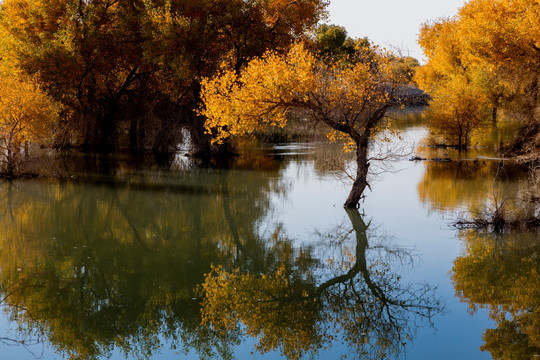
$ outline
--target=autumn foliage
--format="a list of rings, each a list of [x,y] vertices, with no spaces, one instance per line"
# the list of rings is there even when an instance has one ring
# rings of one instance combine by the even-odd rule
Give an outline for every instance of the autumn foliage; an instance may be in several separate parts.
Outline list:
[[[267,49],[282,49],[314,27],[324,13],[326,2],[319,0],[286,1],[282,0],[217,0],[199,1],[177,0],[164,1],[150,0],[119,1],[101,0],[82,1],[76,0],[4,0],[0,7],[0,55],[22,71],[26,75],[33,77],[44,90],[67,109],[55,134],[57,146],[84,146],[95,149],[105,149],[125,145],[140,149],[152,149],[158,152],[174,151],[184,132],[188,132],[197,151],[209,151],[208,137],[204,136],[204,120],[195,114],[199,101],[200,77],[212,76],[223,61],[239,70],[249,58],[262,55]]]
[[[348,63],[329,61],[321,61],[301,44],[296,44],[285,56],[270,51],[261,58],[252,60],[239,75],[233,69],[223,71],[221,76],[205,79],[202,83],[202,96],[204,107],[201,112],[207,119],[206,128],[216,142],[222,142],[231,137],[250,133],[271,126],[283,127],[291,116],[301,117],[313,123],[323,123],[329,127],[329,137],[334,140],[339,137],[357,153],[357,173],[353,188],[345,206],[349,207],[356,206],[367,184],[366,178],[369,166],[367,151],[370,138],[379,130],[384,129],[383,119],[388,109],[396,103],[397,86],[400,80],[391,69],[389,59],[384,53],[372,51],[371,61],[352,61]]]
[[[537,0],[472,0],[463,6],[456,17],[426,24],[422,27],[419,41],[428,60],[427,64],[420,69],[416,77],[418,84],[434,97],[431,103],[433,120],[431,127],[449,143],[463,147],[470,144],[471,134],[490,124],[495,124],[499,118],[499,110],[505,110],[528,125],[538,123],[539,105],[538,91],[540,74],[540,6]]]
[[[0,66],[0,171],[9,177],[14,176],[23,160],[22,148],[26,146],[26,156],[28,156],[28,142],[43,144],[51,140],[53,129],[58,116],[59,108],[36,83],[32,78],[25,77],[13,69],[9,70]]]

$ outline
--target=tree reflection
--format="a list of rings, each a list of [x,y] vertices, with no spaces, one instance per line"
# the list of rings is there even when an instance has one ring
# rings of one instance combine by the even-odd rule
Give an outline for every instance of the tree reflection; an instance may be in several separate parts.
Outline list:
[[[433,209],[438,210],[455,210],[461,207],[474,211],[484,206],[487,200],[493,197],[494,185],[495,181],[499,185],[502,199],[512,199],[516,197],[519,190],[519,182],[510,180],[524,179],[525,170],[518,165],[501,163],[493,161],[456,161],[439,163],[439,162],[430,161],[425,163],[426,168],[423,178],[417,186],[419,198]]]
[[[479,308],[489,309],[491,318],[496,322],[497,328],[487,329],[484,334],[484,343],[482,350],[489,351],[494,359],[529,359],[540,355],[540,242],[537,233],[489,234],[471,230],[460,233],[467,245],[465,254],[455,260],[452,277],[457,294],[468,303],[473,314]]]
[[[131,183],[118,188],[112,184],[122,180],[122,170],[107,181],[51,181],[41,180],[5,183],[0,186],[0,206],[6,212],[0,219],[0,288],[6,310],[18,326],[20,338],[44,340],[61,355],[74,359],[96,359],[120,350],[129,358],[149,358],[166,345],[185,351],[195,351],[200,358],[232,358],[234,349],[248,335],[259,337],[258,349],[263,352],[278,348],[291,359],[345,341],[351,353],[379,359],[398,352],[412,339],[415,329],[442,309],[431,286],[405,283],[394,266],[410,260],[408,252],[376,239],[357,211],[347,212],[350,225],[336,228],[320,238],[324,248],[332,254],[328,263],[315,255],[312,247],[296,248],[279,224],[268,238],[260,236],[260,222],[267,213],[272,194],[287,192],[270,166],[265,172],[200,170],[175,174],[142,172],[137,176],[130,175]],[[336,236],[348,240],[331,247]]]
[[[223,334],[240,330],[258,339],[257,348],[261,353],[278,349],[288,358],[297,359],[307,352],[313,353],[338,341],[344,341],[353,353],[364,358],[382,359],[397,353],[411,340],[422,319],[428,321],[444,308],[434,294],[434,288],[426,284],[415,284],[405,283],[397,272],[392,269],[393,261],[400,263],[410,258],[406,250],[384,245],[368,243],[368,228],[357,210],[348,210],[347,214],[352,226],[345,235],[342,228],[338,228],[338,234],[330,234],[342,238],[354,233],[355,241],[353,252],[341,247],[340,261],[337,256],[328,262],[329,268],[325,269],[317,268],[309,252],[304,251],[297,257],[291,257],[291,253],[282,249],[287,242],[285,238],[273,243],[281,257],[275,268],[261,274],[246,272],[239,269],[227,270],[223,267],[215,267],[207,276],[200,290],[204,298],[202,311],[204,323]],[[324,279],[320,274],[333,273]],[[369,256],[371,251],[375,251],[374,257]]]
[[[62,181],[30,181],[1,184],[0,201],[7,215],[0,217],[0,289],[5,297],[6,309],[19,326],[21,338],[29,335],[48,341],[55,350],[72,358],[90,359],[110,355],[114,349],[120,349],[131,357],[147,358],[166,343],[185,350],[194,349],[203,357],[230,358],[233,346],[238,342],[238,334],[229,333],[224,336],[201,326],[200,303],[194,291],[212,264],[237,265],[234,237],[249,254],[265,254],[264,240],[257,235],[257,221],[267,212],[270,193],[279,188],[266,173],[234,171],[225,177],[220,171],[202,170],[172,175],[151,173],[132,177],[133,186],[114,187],[108,182],[84,180],[72,182]],[[264,264],[252,263],[245,266],[254,271]],[[230,235],[229,220],[234,222],[234,236]],[[116,176],[110,181],[121,181],[121,174]],[[226,207],[231,219],[223,214]]]

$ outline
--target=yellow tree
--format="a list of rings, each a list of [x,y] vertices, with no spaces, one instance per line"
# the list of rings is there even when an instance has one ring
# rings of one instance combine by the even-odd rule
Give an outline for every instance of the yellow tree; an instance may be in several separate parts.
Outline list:
[[[505,80],[515,89],[521,91],[520,95],[529,97],[531,107],[538,106],[538,92],[540,72],[540,12],[540,3],[536,0],[471,0],[459,11],[459,30],[462,41],[461,45],[463,49],[467,63],[480,66],[504,76]]]
[[[430,127],[433,134],[440,136],[449,144],[456,146],[460,149],[465,149],[470,145],[471,135],[481,129],[489,115],[487,104],[487,99],[483,92],[477,87],[470,83],[466,77],[457,75],[442,83],[432,94],[432,100],[430,103],[430,111],[431,117]]]
[[[496,123],[499,108],[510,108],[516,116],[518,113],[527,125],[522,134],[528,142],[538,136],[538,122],[540,65],[540,4],[537,0],[470,0],[460,10],[456,17],[424,25],[421,31],[419,41],[428,59],[427,64],[420,70],[416,80],[425,91],[438,96],[448,95],[458,98],[459,93],[465,94],[459,86],[455,94],[450,94],[454,87],[448,82],[457,77],[465,78],[469,87],[475,88],[478,109],[486,107],[488,111],[482,116],[489,118],[491,113],[492,124]],[[434,98],[434,104],[439,99]]]
[[[327,2],[320,0],[200,0],[141,0],[123,1],[101,0],[2,0],[0,7],[0,50],[28,74],[34,75],[53,98],[71,110],[64,120],[62,130],[55,139],[59,145],[83,145],[102,148],[126,144],[129,132],[129,144],[134,147],[151,147],[158,152],[170,152],[181,140],[182,126],[190,132],[195,151],[209,151],[209,138],[204,136],[204,120],[194,114],[199,102],[200,77],[214,75],[222,60],[239,69],[250,58],[261,55],[268,49],[282,49],[288,47],[293,40],[308,32],[324,14]]]
[[[419,41],[429,59],[428,63],[418,70],[415,79],[420,86],[432,96],[430,104],[431,131],[447,144],[456,146],[460,149],[469,146],[471,135],[476,131],[482,128],[489,115],[490,104],[498,105],[498,98],[487,90],[494,88],[487,85],[486,77],[478,67],[471,67],[464,63],[457,20],[453,19],[447,19],[431,24],[427,24],[422,27]]]
[[[58,107],[51,101],[47,95],[32,79],[23,77],[14,69],[8,70],[4,68],[0,70],[0,143],[2,172],[9,177],[13,176],[21,162],[21,146],[29,142],[36,143],[42,143],[50,137],[58,112]]]
[[[202,83],[202,98],[205,106],[200,112],[207,117],[206,127],[208,132],[212,133],[216,142],[225,142],[229,137],[245,134],[271,126],[281,127],[285,125],[290,115],[300,116],[314,122],[323,122],[333,131],[329,134],[330,139],[343,138],[356,152],[357,171],[352,189],[345,203],[345,207],[356,207],[368,183],[367,178],[369,166],[368,150],[369,140],[379,128],[385,128],[381,124],[389,107],[393,105],[397,89],[397,81],[389,67],[384,54],[378,54],[371,62],[356,62],[346,65],[332,62],[326,63],[320,61],[300,44],[295,44],[286,55],[279,55],[273,52],[266,53],[263,57],[252,60],[249,64],[238,76],[235,70],[225,70],[221,76],[205,79]]]

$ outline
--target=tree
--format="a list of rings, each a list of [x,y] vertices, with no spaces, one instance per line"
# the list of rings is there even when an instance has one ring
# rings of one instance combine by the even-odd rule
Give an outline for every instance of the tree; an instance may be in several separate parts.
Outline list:
[[[204,106],[201,112],[207,119],[206,126],[207,131],[212,134],[216,142],[223,142],[231,137],[249,133],[271,126],[284,126],[291,115],[305,117],[314,123],[321,122],[327,125],[331,130],[330,139],[343,138],[348,147],[355,150],[357,168],[353,186],[344,207],[353,207],[357,206],[365,189],[368,185],[367,178],[369,166],[368,149],[370,137],[386,125],[382,122],[387,110],[394,104],[398,80],[390,70],[384,54],[380,52],[373,56],[374,61],[342,64],[331,61],[327,64],[319,60],[301,44],[295,44],[286,55],[280,55],[274,52],[268,52],[261,58],[252,60],[246,68],[238,74],[233,70],[225,70],[221,76],[204,79],[202,83],[202,97]]]
[[[408,56],[396,56],[391,59],[392,69],[396,73],[408,83],[413,83],[414,76],[416,72],[420,65],[418,59]]]
[[[181,139],[182,129],[189,130],[196,151],[209,152],[209,139],[204,133],[204,120],[195,113],[200,100],[200,77],[213,75],[223,60],[239,70],[250,57],[261,55],[268,48],[282,48],[314,26],[323,14],[327,2],[320,0],[284,1],[280,0],[214,0],[204,1],[172,0],[168,1],[148,0],[115,1],[105,0],[81,1],[77,0],[7,0],[2,2],[0,10],[1,56],[10,58],[27,74],[34,76],[53,98],[67,108],[56,136],[57,145],[85,145],[95,148],[108,148],[128,142],[133,147],[151,148],[160,152],[172,151]]]
[[[482,128],[489,117],[490,99],[486,94],[487,87],[483,87],[475,83],[477,68],[471,68],[464,61],[456,20],[447,19],[433,24],[427,24],[422,27],[419,41],[429,59],[428,63],[419,69],[415,77],[416,82],[431,95],[430,108],[430,131],[444,140],[447,144],[457,146],[460,150],[468,147],[472,134]]]
[[[520,92],[520,96],[527,98],[528,106],[524,110],[528,112],[533,111],[538,105],[538,84],[540,73],[540,24],[538,20],[540,13],[540,4],[534,0],[522,0],[518,1],[500,0],[493,1],[483,0],[471,0],[459,12],[460,35],[462,39],[462,46],[466,56],[466,61],[470,64],[484,67],[493,72],[500,74],[508,85]]]
[[[6,176],[10,177],[14,176],[19,166],[23,161],[21,157],[22,146],[25,146],[26,155],[28,155],[28,143],[43,143],[51,139],[52,133],[58,114],[59,108],[36,83],[33,79],[20,74],[16,69],[10,69],[0,64],[0,156],[1,172]]]
[[[446,144],[457,146],[459,150],[466,149],[470,144],[471,136],[482,128],[486,120],[489,116],[486,97],[480,89],[472,84],[463,76],[457,75],[439,85],[435,91],[431,93],[432,98],[429,111],[431,120],[429,125],[432,134],[440,136],[446,140]]]
[[[343,58],[345,59],[348,57],[353,55],[355,51],[354,40],[348,37],[346,29],[343,26],[323,24],[317,27],[313,41],[314,43],[315,50],[318,51],[321,57]],[[367,42],[368,46],[369,42]]]
[[[492,124],[496,125],[499,109],[511,110],[513,117],[521,120],[525,125],[519,136],[534,147],[538,131],[538,121],[540,60],[540,24],[538,20],[540,13],[540,4],[535,0],[470,0],[462,7],[456,17],[424,25],[421,30],[419,41],[428,59],[427,64],[420,69],[417,81],[423,89],[434,96],[433,103],[438,102],[437,97],[446,96],[458,101],[470,102],[469,96],[463,90],[463,86],[458,86],[456,94],[451,94],[454,81],[466,82],[467,86],[475,90],[473,96],[479,98],[476,106],[486,119],[491,118]],[[441,131],[446,131],[442,126]]]

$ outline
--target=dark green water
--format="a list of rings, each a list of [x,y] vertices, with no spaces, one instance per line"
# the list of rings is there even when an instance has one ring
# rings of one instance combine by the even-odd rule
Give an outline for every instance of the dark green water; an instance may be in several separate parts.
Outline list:
[[[463,211],[482,208],[492,200],[495,187],[504,198],[516,197],[523,186],[523,177],[517,169],[491,161],[470,161],[449,163],[397,161],[392,170],[377,176],[359,211],[346,211],[342,208],[349,186],[339,169],[350,165],[337,146],[317,142],[261,147],[247,151],[227,167],[198,167],[180,155],[171,167],[125,165],[122,161],[87,160],[84,173],[79,165],[64,165],[77,175],[68,180],[31,180],[0,184],[0,288],[4,297],[0,328],[0,359],[64,358],[87,359],[272,358],[448,359],[531,358],[540,347],[540,259],[540,239],[535,232],[494,237],[471,231],[458,232],[448,225]],[[426,136],[423,127],[411,127],[402,133],[409,144]]]

